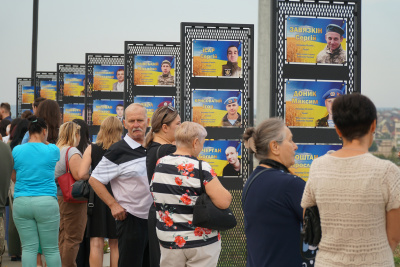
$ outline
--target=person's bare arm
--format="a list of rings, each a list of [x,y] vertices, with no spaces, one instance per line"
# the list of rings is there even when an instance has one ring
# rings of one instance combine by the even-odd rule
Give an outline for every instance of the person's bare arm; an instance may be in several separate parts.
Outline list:
[[[117,220],[124,220],[126,217],[126,211],[114,198],[108,191],[106,187],[99,181],[95,178],[94,177],[90,177],[89,182],[93,189],[100,198],[111,210],[112,216]]]
[[[217,177],[214,177],[212,180],[205,185],[206,192],[215,206],[221,209],[227,209],[230,205],[232,198],[232,197],[228,190],[224,188]]]
[[[87,147],[83,155],[81,164],[80,165],[78,172],[78,175],[79,179],[83,179],[85,180],[89,179],[89,170],[92,162],[91,157],[92,147],[91,145]]]
[[[11,178],[11,179],[15,184],[16,182],[16,172],[14,168],[12,171]]]
[[[397,246],[400,242],[400,208],[396,209],[393,209],[386,213],[386,228],[388,240],[390,246],[393,252]]]
[[[78,173],[82,160],[80,154],[74,154],[69,160],[69,165],[71,173],[75,180],[80,180],[79,175],[78,177]]]

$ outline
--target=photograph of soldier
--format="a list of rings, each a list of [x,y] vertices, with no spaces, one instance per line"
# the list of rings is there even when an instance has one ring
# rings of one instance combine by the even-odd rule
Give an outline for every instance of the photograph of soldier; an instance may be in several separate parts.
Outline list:
[[[241,67],[238,66],[238,61],[237,63],[238,57],[239,55],[237,46],[233,45],[232,45],[228,47],[227,52],[227,60],[228,58],[227,64],[223,65],[222,66],[222,76],[224,76],[239,77],[241,74]]]
[[[164,101],[160,103],[157,107],[157,108],[170,105],[172,106],[172,102],[170,101]]]
[[[161,64],[161,69],[162,73],[159,77],[158,75],[158,85],[174,85],[174,76],[172,76],[170,72],[171,68],[171,64],[170,61],[166,60],[163,60]]]
[[[316,63],[333,64],[342,64],[346,63],[346,51],[342,49],[341,43],[343,39],[344,30],[339,26],[335,24],[329,24],[326,29],[325,39],[328,45],[318,54],[316,59]]]
[[[123,122],[124,108],[122,104],[118,104],[116,107],[116,112],[117,116],[116,117],[122,122]]]
[[[325,93],[322,98],[325,99],[325,107],[326,105],[328,115],[316,121],[316,126],[321,127],[334,127],[334,124],[332,114],[332,106],[335,99],[337,97],[343,94],[341,90],[337,89],[331,89]]]
[[[241,166],[241,162],[239,158],[238,157],[238,153],[235,147],[231,146],[229,146],[225,151],[225,153],[228,163],[224,168],[223,171],[223,176],[239,176],[240,174]]]
[[[241,126],[241,116],[237,111],[239,107],[238,102],[238,97],[230,97],[223,103],[226,107],[227,113],[222,119],[222,126],[238,127]]]
[[[120,68],[122,69],[118,69],[116,74],[118,82],[115,82],[113,85],[113,90],[111,91],[116,91],[123,92],[124,90],[124,69]]]

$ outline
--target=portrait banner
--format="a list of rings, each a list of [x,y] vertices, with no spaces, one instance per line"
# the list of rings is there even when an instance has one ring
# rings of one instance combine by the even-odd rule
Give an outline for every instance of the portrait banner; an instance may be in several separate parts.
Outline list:
[[[34,101],[34,86],[23,86],[22,89],[22,104],[32,104]]]
[[[160,107],[167,105],[172,105],[173,107],[175,106],[175,102],[173,97],[151,97],[145,96],[147,97],[141,96],[137,96],[139,97],[134,97],[134,103],[138,103],[142,105],[146,108],[147,113],[147,117],[151,119],[153,115],[155,110]],[[151,124],[149,124],[150,128]]]
[[[102,121],[108,117],[113,116],[117,117],[117,108],[120,106],[124,107],[123,106],[123,100],[95,100],[94,99],[93,104],[92,125],[101,125]]]
[[[318,145],[310,144],[297,144],[298,148],[295,154],[295,164],[289,168],[290,171],[304,180],[307,181],[309,176],[309,170],[311,166],[312,161],[317,158],[322,156],[328,153],[336,151],[342,148],[342,145],[334,144],[316,144]]]
[[[84,116],[85,105],[83,104],[64,104],[63,117],[63,123],[71,121],[75,119],[79,119],[83,120],[85,119]]]
[[[123,92],[124,88],[124,66],[114,65],[94,65],[93,71],[94,75],[93,76],[93,91],[116,91]]]
[[[339,64],[345,64],[347,60],[346,27],[346,19],[330,18],[316,18],[308,17],[288,16],[286,22],[286,62],[295,63],[306,63]],[[332,34],[327,34],[329,32]]]
[[[285,121],[287,126],[300,127],[334,127],[332,116],[332,104],[335,98],[346,93],[346,84],[341,81],[326,81],[286,80],[285,87]]]
[[[41,81],[40,84],[40,97],[46,98],[47,99],[56,100],[57,88],[57,81]]]
[[[234,140],[206,140],[204,144],[203,149],[199,155],[197,159],[203,160],[209,163],[214,170],[218,176],[234,176],[236,177],[240,175],[242,170],[241,161],[241,142]]]
[[[192,68],[194,77],[242,77],[242,42],[237,40],[230,41],[226,40],[193,40],[193,53]]]
[[[175,56],[164,56],[138,55],[134,55],[134,85],[147,86],[175,86]]]
[[[85,84],[85,75],[83,74],[65,74],[64,77],[64,88],[63,92],[64,96],[84,96],[85,94],[84,90]]]
[[[205,127],[241,127],[241,109],[242,101],[241,92],[236,90],[193,90],[192,97],[192,121],[200,124]]]

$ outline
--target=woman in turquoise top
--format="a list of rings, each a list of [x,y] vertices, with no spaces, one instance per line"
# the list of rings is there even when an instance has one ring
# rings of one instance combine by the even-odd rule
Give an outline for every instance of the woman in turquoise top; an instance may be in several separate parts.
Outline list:
[[[13,179],[15,183],[13,214],[14,222],[19,233],[22,245],[22,263],[23,267],[36,267],[36,259],[39,243],[39,239],[48,265],[57,267],[61,266],[61,262],[58,245],[58,236],[60,216],[58,204],[56,196],[57,190],[54,178],[55,166],[60,157],[60,153],[58,147],[47,142],[48,132],[46,123],[44,119],[33,116],[29,118],[30,123],[28,127],[30,137],[30,141],[26,144],[15,147],[12,152],[14,160],[14,164]]]

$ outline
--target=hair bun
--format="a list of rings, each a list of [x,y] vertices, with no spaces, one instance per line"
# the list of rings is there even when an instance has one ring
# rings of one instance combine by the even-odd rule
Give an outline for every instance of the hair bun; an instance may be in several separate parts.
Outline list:
[[[37,117],[35,115],[31,115],[33,116],[29,116],[28,119],[27,117],[28,121],[33,122],[37,122]]]

